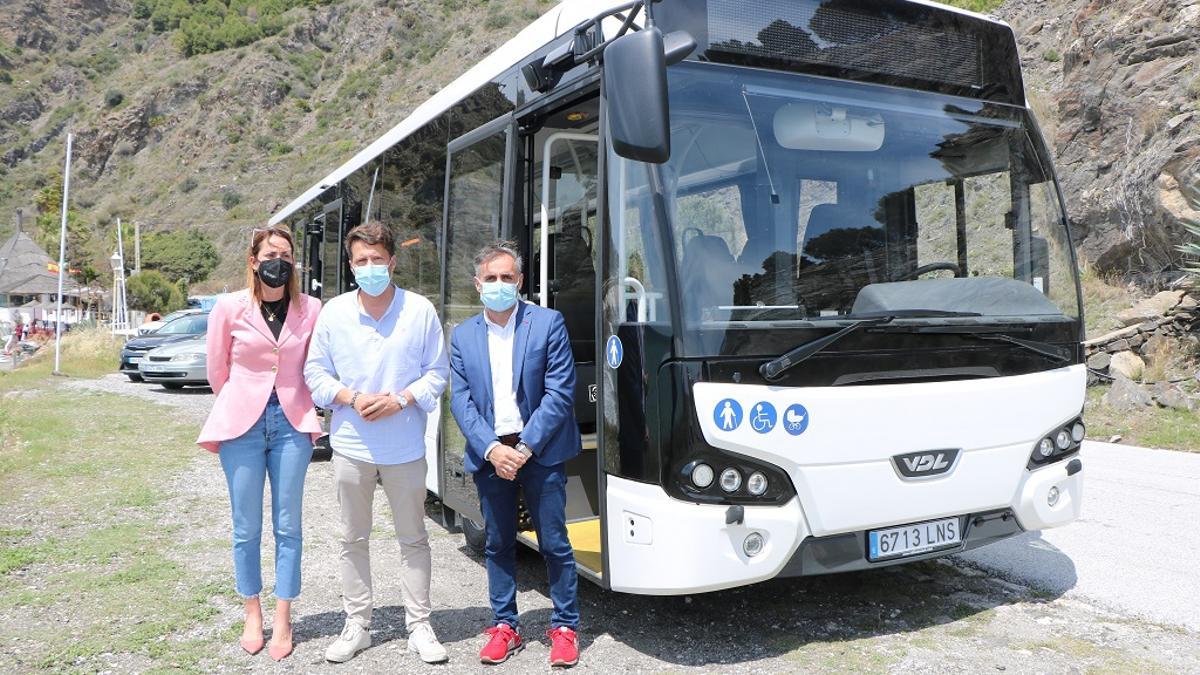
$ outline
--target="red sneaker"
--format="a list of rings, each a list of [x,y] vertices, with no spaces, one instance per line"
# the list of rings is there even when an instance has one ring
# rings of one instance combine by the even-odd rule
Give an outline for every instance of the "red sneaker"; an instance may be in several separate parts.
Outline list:
[[[497,664],[502,663],[515,653],[523,648],[522,638],[518,632],[505,623],[500,623],[484,631],[489,636],[489,640],[480,653],[480,662],[486,664]]]
[[[576,632],[568,627],[563,626],[547,632],[547,637],[551,640],[550,663],[551,667],[571,667],[578,663],[578,638]]]

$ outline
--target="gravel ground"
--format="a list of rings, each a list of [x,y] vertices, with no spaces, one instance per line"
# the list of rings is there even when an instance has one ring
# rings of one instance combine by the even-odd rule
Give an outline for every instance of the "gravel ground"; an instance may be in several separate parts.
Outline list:
[[[857,574],[773,581],[746,588],[687,597],[641,597],[608,592],[580,580],[582,658],[576,670],[653,672],[695,670],[738,673],[779,672],[1200,672],[1200,640],[1188,629],[1149,623],[1079,598],[1002,580],[960,561],[944,560]],[[400,668],[418,672],[479,672],[476,656],[489,616],[483,560],[466,547],[462,538],[427,519],[433,551],[433,626],[451,653],[450,664],[429,668],[407,653],[398,581],[399,551],[392,537],[385,499],[378,493],[373,557],[377,608],[372,628],[374,646],[346,665],[326,664],[322,651],[341,629],[336,533],[337,509],[329,464],[312,465],[305,492],[304,594],[294,608],[296,652],[280,665],[264,655],[245,656],[231,637],[204,667],[210,671],[375,672]],[[223,477],[214,457],[198,449],[194,466],[173,479],[175,497],[162,505],[165,521],[188,524],[180,561],[195,569],[233,572],[228,550],[228,507]],[[549,670],[544,633],[551,609],[539,556],[526,550],[519,558],[519,605],[529,644],[523,653],[489,672],[507,673]],[[169,391],[114,375],[96,380],[71,380],[66,386],[99,389],[168,404],[198,425],[207,413],[212,395],[206,390]],[[235,635],[241,607],[231,602],[207,625],[195,628],[198,635]],[[268,557],[272,544],[268,533],[263,545]],[[263,567],[270,588],[270,564]]]

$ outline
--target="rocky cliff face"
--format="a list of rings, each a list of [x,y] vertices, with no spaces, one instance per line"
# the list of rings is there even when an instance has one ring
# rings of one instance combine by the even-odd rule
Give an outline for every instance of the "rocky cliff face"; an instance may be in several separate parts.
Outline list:
[[[1009,0],[997,12],[1019,35],[1032,103],[1049,130],[1077,243],[1084,257],[1103,270],[1128,274],[1152,287],[1179,277],[1180,254],[1174,248],[1184,238],[1183,221],[1200,221],[1200,0]]]
[[[102,263],[111,251],[104,235],[118,217],[142,222],[144,229],[196,227],[210,234],[228,260],[238,261],[245,231],[395,123],[412,108],[550,6],[553,0],[343,0],[290,12],[284,32],[248,46],[185,59],[170,39],[131,17],[131,0],[11,0],[0,4],[0,215],[30,205],[33,194],[59,170],[65,131],[77,132],[78,170],[71,190],[83,220],[97,227],[96,257]],[[1200,215],[1200,0],[1008,0],[995,13],[1012,24],[1020,39],[1030,97],[1053,147],[1080,251],[1096,266],[1162,285],[1181,261],[1173,246],[1184,237],[1180,223]],[[232,262],[218,270],[220,278],[238,278]]]

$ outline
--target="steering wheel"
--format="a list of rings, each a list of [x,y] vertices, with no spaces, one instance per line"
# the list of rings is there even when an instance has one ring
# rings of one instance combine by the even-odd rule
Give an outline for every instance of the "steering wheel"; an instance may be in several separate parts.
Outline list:
[[[897,281],[902,281],[913,280],[921,276],[930,272],[946,270],[954,272],[956,277],[961,276],[961,270],[957,264],[945,261],[926,264],[918,267],[909,273],[898,278]]]

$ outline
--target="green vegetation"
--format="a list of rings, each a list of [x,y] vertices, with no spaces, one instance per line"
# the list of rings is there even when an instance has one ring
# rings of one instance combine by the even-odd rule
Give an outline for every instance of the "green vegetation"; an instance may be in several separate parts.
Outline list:
[[[6,402],[0,409],[0,508],[13,517],[0,532],[0,607],[11,620],[0,627],[0,643],[25,647],[27,661],[14,667],[59,672],[92,672],[105,669],[110,654],[131,655],[152,660],[156,669],[199,672],[224,635],[194,631],[234,601],[220,570],[187,569],[178,549],[180,528],[161,504],[173,496],[170,481],[196,457],[194,425],[176,423],[171,412],[133,398],[60,389],[48,376],[50,359],[42,358],[14,374],[0,374],[0,394]],[[116,343],[104,332],[73,334],[64,339],[64,367],[90,373],[114,368]],[[155,433],[146,433],[141,421],[155,419]],[[72,628],[65,631],[54,617],[69,617]]]
[[[983,13],[990,12],[1003,4],[1003,0],[937,0],[938,2],[963,9]]]
[[[220,257],[215,247],[209,238],[201,232],[193,229],[182,229],[149,234],[143,239],[142,252],[143,268],[160,272],[171,283],[183,282],[187,284],[200,282],[206,280],[219,263]]]
[[[1051,62],[1059,62],[1061,59],[1061,54],[1055,49],[1051,48],[1044,51],[1043,57],[1046,61]]]
[[[1193,452],[1200,452],[1200,417],[1193,411],[1151,407],[1146,407],[1130,412],[1116,410],[1104,404],[1102,398],[1110,387],[1108,385],[1089,387],[1084,418],[1088,425],[1088,437],[1094,440],[1106,441],[1115,436],[1121,436],[1121,442],[1139,446]]]
[[[242,202],[242,198],[241,194],[233,190],[229,190],[222,193],[222,206],[227,211],[232,209]]]
[[[324,4],[322,0],[135,0],[133,7],[133,18],[149,21],[150,27],[157,33],[175,31],[174,41],[185,56],[209,53],[250,44],[280,32],[287,24],[284,14],[294,7]]]
[[[180,309],[186,306],[186,296],[177,285],[168,281],[164,275],[154,270],[145,270],[140,273],[130,276],[126,282],[127,299],[130,307],[137,310],[164,313]]]
[[[1187,233],[1188,240],[1176,247],[1186,258],[1185,271],[1189,274],[1193,286],[1200,285],[1200,221],[1193,221],[1189,220],[1182,223]]]

